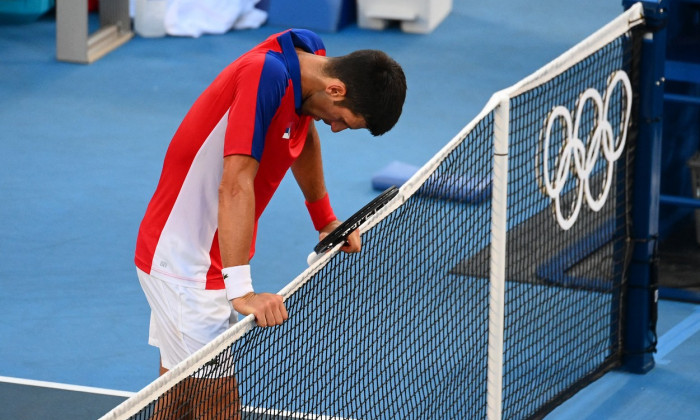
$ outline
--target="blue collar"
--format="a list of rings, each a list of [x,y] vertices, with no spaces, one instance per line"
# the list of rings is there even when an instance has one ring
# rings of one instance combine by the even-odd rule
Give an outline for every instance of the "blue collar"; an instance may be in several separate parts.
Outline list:
[[[277,37],[281,46],[283,55],[287,64],[287,67],[291,77],[294,89],[295,105],[297,114],[299,114],[302,102],[300,66],[295,46],[308,50],[308,47],[295,38],[290,30]]]

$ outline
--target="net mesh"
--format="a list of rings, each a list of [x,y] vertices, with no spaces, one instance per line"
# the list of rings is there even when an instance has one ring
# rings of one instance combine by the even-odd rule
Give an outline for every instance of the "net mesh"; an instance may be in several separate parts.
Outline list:
[[[475,242],[481,247],[488,245],[490,205],[487,200],[478,205],[468,204],[467,199],[447,201],[433,195],[458,179],[467,180],[488,174],[491,166],[491,116],[487,115],[431,176],[421,194],[412,197],[363,235],[363,252],[359,254],[337,254],[285,301],[290,318],[281,327],[252,329],[217,356],[222,362],[219,366],[205,365],[185,381],[197,382],[196,377],[209,377],[213,369],[228,371],[233,363],[244,418],[421,418],[427,413],[443,418],[481,418],[485,413],[485,399],[488,283],[486,278],[474,278],[450,272],[449,268],[473,252]],[[158,410],[168,419],[178,410],[170,406],[221,394],[233,404],[233,381],[220,380],[198,390],[187,384],[188,395],[182,396],[180,390],[170,391],[133,418],[150,418]],[[220,392],[212,390],[218,386],[231,387]]]
[[[363,251],[357,255],[338,253],[302,280],[286,298],[290,319],[276,328],[252,328],[226,342],[222,350],[201,358],[193,372],[165,390],[156,389],[129,415],[134,419],[161,418],[237,418],[256,419],[329,418],[364,419],[486,418],[491,208],[489,190],[493,165],[493,111],[486,110],[436,160],[435,168],[413,194],[405,192],[395,199],[403,202],[383,211],[363,235]],[[629,31],[544,83],[511,97],[503,375],[503,418],[515,419],[540,417],[591,380],[620,362],[621,306],[628,253],[629,208],[636,121],[625,120],[627,103],[632,100],[620,84],[608,85],[618,71],[626,72],[636,93],[638,37]],[[557,105],[567,109],[576,121],[586,153],[563,147],[567,142],[565,119],[551,117]],[[580,95],[590,87],[607,99],[605,118]],[[610,122],[612,136],[593,137],[602,120]],[[627,128],[624,153],[612,160],[612,151]],[[587,200],[594,202],[605,194],[607,198],[602,208],[595,212]],[[548,143],[543,135],[548,119],[553,121]],[[564,230],[561,221],[575,218],[575,223]]]
[[[618,38],[545,84],[514,97],[511,101],[508,202],[508,219],[511,226],[507,234],[506,279],[519,279],[506,283],[504,375],[504,418],[525,418],[535,412],[549,408],[548,403],[586,377],[598,374],[618,362],[620,355],[620,321],[623,272],[628,259],[629,191],[635,136],[630,128],[624,141],[624,123],[634,126],[634,120],[626,120],[636,113],[626,105],[634,98],[611,79],[623,70],[633,84],[637,77],[633,59],[640,46],[634,44],[639,40],[630,33]],[[551,133],[548,172],[543,171],[544,121],[555,106],[562,106],[571,111],[574,135],[585,145],[585,154],[578,158],[583,169],[575,167],[576,149],[564,147],[575,143],[562,134],[564,127],[554,126]],[[561,219],[576,220],[568,230],[563,230],[557,220],[554,198],[543,190],[547,182],[561,185],[560,199]],[[603,109],[598,109],[593,100],[583,100],[583,88],[597,90],[603,102]],[[606,121],[610,123],[612,138],[596,137],[596,132]],[[625,152],[616,159],[604,150],[625,145]],[[608,193],[604,206],[598,211],[593,210],[595,198],[604,196],[607,187]],[[586,198],[586,187],[590,190],[592,199]],[[577,201],[581,209],[574,219]],[[533,169],[533,152],[538,163]]]

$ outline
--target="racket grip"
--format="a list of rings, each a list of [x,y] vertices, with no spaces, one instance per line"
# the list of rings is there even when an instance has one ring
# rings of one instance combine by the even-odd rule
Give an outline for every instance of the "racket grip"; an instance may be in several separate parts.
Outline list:
[[[314,264],[320,257],[321,255],[316,253],[312,251],[308,256],[307,259],[307,264],[310,266]]]

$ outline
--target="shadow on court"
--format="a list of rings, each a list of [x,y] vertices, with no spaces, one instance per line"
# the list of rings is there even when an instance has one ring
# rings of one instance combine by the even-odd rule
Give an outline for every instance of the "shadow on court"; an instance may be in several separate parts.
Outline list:
[[[97,419],[125,400],[126,396],[109,395],[85,390],[62,389],[58,387],[4,382],[0,382],[0,419],[17,420],[61,419],[72,420],[93,420]]]
[[[684,221],[679,228],[675,231],[659,245],[660,258],[659,263],[659,275],[660,297],[675,300],[700,303],[700,265],[700,245],[697,240],[695,223],[694,219],[690,218]]]
[[[15,380],[14,378],[5,378],[5,380],[0,379],[0,420],[95,420],[100,418],[127,399],[131,393],[94,388],[74,386],[36,381]],[[302,414],[294,413],[272,413],[268,410],[243,407],[242,419],[273,420],[291,420],[308,417]]]

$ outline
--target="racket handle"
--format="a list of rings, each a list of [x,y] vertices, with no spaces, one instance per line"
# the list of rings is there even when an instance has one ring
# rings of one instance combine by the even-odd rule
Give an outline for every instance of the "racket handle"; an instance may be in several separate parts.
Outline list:
[[[308,256],[307,259],[307,264],[310,266],[314,264],[320,257],[321,255],[316,253],[312,251]]]

